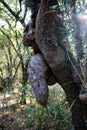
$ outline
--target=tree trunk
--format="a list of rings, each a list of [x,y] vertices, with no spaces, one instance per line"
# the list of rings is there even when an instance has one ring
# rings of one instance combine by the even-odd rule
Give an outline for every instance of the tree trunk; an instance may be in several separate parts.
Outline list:
[[[77,84],[76,83],[73,76],[73,69],[72,62],[73,64],[75,63],[69,48],[66,41],[64,39],[65,35],[66,37],[66,32],[62,21],[57,15],[55,12],[51,12],[48,6],[48,4],[46,0],[42,0],[41,3],[41,5],[37,16],[36,25],[36,33],[35,35],[36,43],[38,46],[44,57],[44,58],[48,65],[51,69],[54,75],[55,75],[58,82],[62,87],[64,90],[66,94],[67,101],[68,101],[70,106],[72,105],[71,109],[72,113],[72,117],[73,123],[75,127],[75,130],[85,130],[87,129],[85,119],[86,112],[85,110],[87,106],[83,106],[85,105],[80,101],[79,96],[81,81],[79,81],[80,83],[79,85]],[[75,70],[74,73],[76,73]],[[78,78],[78,75],[77,76]]]
[[[23,86],[22,93],[20,103],[20,104],[24,105],[22,104],[26,104],[26,90],[25,86],[27,82],[28,78],[27,67],[28,69],[28,60],[25,66],[22,60],[21,62],[22,64],[22,88]]]

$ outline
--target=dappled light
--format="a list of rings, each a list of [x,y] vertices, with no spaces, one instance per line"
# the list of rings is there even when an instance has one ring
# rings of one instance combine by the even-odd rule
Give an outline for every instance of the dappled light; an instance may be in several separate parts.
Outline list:
[[[1,101],[0,107],[0,111],[1,115],[0,118],[1,122],[0,123],[2,123],[4,128],[6,128],[8,130],[9,128],[13,128],[13,130],[17,129],[22,130],[20,129],[30,128],[32,130],[38,129],[42,127],[47,129],[53,129],[58,127],[56,123],[58,121],[61,128],[65,127],[65,128],[69,127],[69,129],[72,125],[71,123],[68,127],[65,123],[63,126],[62,122],[68,120],[66,121],[70,122],[70,118],[71,116],[67,101],[66,103],[65,100],[65,94],[64,92],[58,84],[53,85],[55,86],[49,86],[50,96],[49,94],[48,107],[48,113],[44,108],[37,104],[34,96],[32,92],[33,92],[32,88],[29,86],[30,91],[27,91],[26,100],[26,105],[21,105],[19,102],[20,98],[19,89],[17,87],[10,93],[3,93],[5,94],[5,98],[1,93],[0,96],[0,103]],[[68,117],[64,117],[65,113],[67,116]],[[33,100],[32,98],[33,96]]]

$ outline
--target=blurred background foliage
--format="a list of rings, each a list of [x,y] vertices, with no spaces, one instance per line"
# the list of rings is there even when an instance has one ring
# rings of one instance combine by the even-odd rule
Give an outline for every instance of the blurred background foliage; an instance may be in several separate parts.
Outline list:
[[[29,130],[60,130],[69,130],[72,126],[71,121],[71,117],[70,108],[67,103],[64,91],[63,91],[59,85],[60,84],[56,84],[53,86],[49,86],[50,95],[49,96],[48,107],[48,111],[44,108],[43,107],[38,105],[35,99],[35,96],[31,87],[28,82],[27,68],[29,60],[33,54],[33,51],[31,47],[27,48],[23,46],[22,42],[24,27],[24,25],[28,23],[30,17],[29,17],[31,13],[30,9],[28,8],[26,17],[22,23],[21,21],[24,15],[25,6],[27,1],[22,1],[22,10],[19,15],[20,19],[15,19],[15,18],[2,3],[1,1],[0,4],[0,112],[2,116],[0,117],[2,121],[3,127],[9,128],[13,126],[14,130],[20,128],[20,129],[24,129],[29,128]],[[60,7],[62,13],[58,15],[60,15],[60,16],[63,20],[68,32],[67,38],[69,41],[71,49],[75,58],[77,60],[77,56],[75,48],[75,40],[74,36],[75,34],[73,30],[73,22],[70,14],[72,10],[72,4],[74,4],[75,0],[74,1],[70,0],[59,0],[58,3]],[[20,8],[20,5],[18,0],[5,0],[5,1],[16,14],[17,14]],[[76,3],[76,9],[77,14],[86,9],[86,1],[84,0],[77,0]],[[86,39],[83,47],[85,54],[83,59],[82,60],[82,61],[86,61]],[[85,65],[83,65],[82,68],[83,74],[86,73],[85,69]],[[54,9],[53,10],[57,9],[57,6],[54,6],[50,8]]]

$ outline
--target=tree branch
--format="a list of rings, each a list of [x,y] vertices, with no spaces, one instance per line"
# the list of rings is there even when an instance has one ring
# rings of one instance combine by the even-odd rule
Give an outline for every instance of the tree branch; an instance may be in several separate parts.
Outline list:
[[[0,1],[3,5],[4,5],[7,10],[11,13],[14,18],[18,21],[25,27],[25,25],[24,20],[19,17],[19,15],[14,12],[7,3],[3,0]]]
[[[23,61],[22,56],[19,52],[18,52],[10,38],[1,28],[0,30],[2,33],[2,35],[3,33],[10,42],[13,48],[18,56],[21,62],[22,59]]]

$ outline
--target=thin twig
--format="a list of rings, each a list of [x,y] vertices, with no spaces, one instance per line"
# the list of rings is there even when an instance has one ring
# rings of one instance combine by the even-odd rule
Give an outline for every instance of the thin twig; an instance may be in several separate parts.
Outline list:
[[[26,26],[23,19],[20,18],[19,15],[14,12],[7,3],[3,0],[0,1],[2,3],[7,10],[11,13],[14,18],[18,21],[25,27]]]

